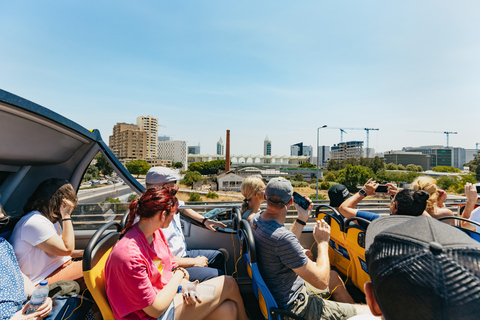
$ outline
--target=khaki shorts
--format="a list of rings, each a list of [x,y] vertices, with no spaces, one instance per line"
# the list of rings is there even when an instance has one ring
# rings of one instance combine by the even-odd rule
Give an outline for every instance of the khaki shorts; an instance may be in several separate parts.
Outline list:
[[[353,304],[341,303],[328,300],[324,300],[330,295],[329,289],[320,290],[307,283],[305,283],[296,301],[292,305],[290,311],[297,315],[301,316],[306,320],[334,320],[347,319],[356,315],[356,310]]]

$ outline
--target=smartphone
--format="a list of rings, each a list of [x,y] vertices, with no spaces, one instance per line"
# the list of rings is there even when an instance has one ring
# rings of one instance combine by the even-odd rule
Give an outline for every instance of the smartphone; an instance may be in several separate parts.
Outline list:
[[[480,194],[480,185],[476,185],[476,189],[478,194]]]
[[[307,210],[310,205],[310,202],[304,197],[298,193],[296,192],[293,193],[294,202],[296,203],[305,210]]]
[[[376,188],[375,193],[387,193],[388,191],[388,186],[386,185],[380,185]]]

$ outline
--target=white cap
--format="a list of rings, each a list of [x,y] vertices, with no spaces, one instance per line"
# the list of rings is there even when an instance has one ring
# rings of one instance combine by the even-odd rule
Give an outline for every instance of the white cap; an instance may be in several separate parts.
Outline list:
[[[173,181],[177,181],[180,180],[180,176],[178,173],[171,169],[164,167],[151,167],[147,173],[146,178],[146,184],[152,185],[156,185]]]

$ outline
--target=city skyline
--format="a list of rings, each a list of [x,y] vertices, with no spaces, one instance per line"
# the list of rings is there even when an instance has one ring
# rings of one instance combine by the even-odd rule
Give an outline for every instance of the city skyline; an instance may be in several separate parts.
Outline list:
[[[73,3],[49,0],[39,3],[20,0],[0,3],[0,41],[5,44],[0,52],[0,88],[46,107],[90,129],[98,129],[106,141],[116,122],[131,122],[139,113],[159,118],[159,135],[202,145],[202,153],[215,154],[215,141],[230,128],[232,153],[261,154],[265,135],[272,141],[272,154],[288,154],[289,146],[299,141],[316,148],[317,128],[327,124],[327,128],[320,130],[320,145],[331,146],[340,142],[340,131],[332,128],[380,128],[370,133],[369,146],[379,152],[426,145],[446,145],[446,136],[441,133],[422,133],[413,131],[459,132],[450,136],[450,146],[474,149],[480,138],[477,128],[479,115],[480,47],[478,40],[480,3],[472,1],[404,1],[396,3],[377,1],[347,2],[307,0],[301,3],[268,0],[234,3],[219,1],[189,3],[144,1],[141,5],[122,0],[115,3],[95,3],[95,11],[89,2]],[[366,133],[361,130],[347,130],[343,141],[366,141]]]

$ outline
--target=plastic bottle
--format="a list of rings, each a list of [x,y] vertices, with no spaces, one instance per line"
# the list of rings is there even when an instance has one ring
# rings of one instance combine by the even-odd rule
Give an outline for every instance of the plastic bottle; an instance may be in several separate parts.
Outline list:
[[[190,295],[194,297],[198,297],[201,300],[213,299],[215,296],[215,287],[216,286],[212,285],[190,283],[182,286],[178,286],[177,294],[178,293],[190,293]]]
[[[28,314],[35,312],[45,301],[48,295],[49,291],[48,284],[48,280],[42,280],[39,285],[32,294],[30,301],[29,306],[26,312]]]

